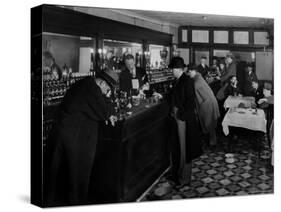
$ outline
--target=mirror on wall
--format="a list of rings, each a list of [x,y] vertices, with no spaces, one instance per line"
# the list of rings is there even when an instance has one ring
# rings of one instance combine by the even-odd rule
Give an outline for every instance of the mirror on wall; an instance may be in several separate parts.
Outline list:
[[[49,52],[52,56],[56,64],[60,69],[64,69],[66,67],[74,73],[88,73],[94,66],[94,57],[95,45],[96,41],[95,38],[89,37],[77,36],[61,34],[44,32],[42,38],[43,43],[42,48],[43,52]]]
[[[156,45],[150,44],[149,46],[150,60],[150,64],[152,68],[162,68],[167,67],[170,61],[170,49],[168,46]]]
[[[135,63],[137,67],[141,67],[142,66],[142,62],[143,48],[142,44],[124,41],[120,41],[107,39],[103,39],[103,49],[98,49],[100,55],[101,55],[105,68],[111,69],[114,70],[120,70],[125,67],[124,66],[124,56],[128,54],[132,54],[133,55],[135,59]]]

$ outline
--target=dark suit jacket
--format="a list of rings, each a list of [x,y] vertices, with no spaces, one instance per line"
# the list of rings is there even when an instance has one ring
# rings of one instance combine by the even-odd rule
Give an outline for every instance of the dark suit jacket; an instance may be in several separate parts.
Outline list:
[[[253,89],[249,92],[247,96],[251,96],[255,97],[255,102],[257,103],[259,99],[263,98],[264,97],[262,89],[259,87],[257,90]]]
[[[210,70],[208,66],[206,65],[205,64],[205,69],[201,64],[199,65],[198,65],[197,69],[198,71],[205,80],[206,76]]]
[[[127,92],[128,95],[131,91],[133,96],[137,94],[137,91],[132,89],[132,79],[137,79],[138,79],[139,83],[139,86],[141,86],[145,83],[147,82],[147,77],[145,71],[142,69],[137,67],[136,70],[136,77],[134,78],[133,77],[129,70],[127,68],[121,72],[120,77],[119,75],[120,90],[123,91]]]
[[[238,84],[236,88],[234,87],[229,83],[224,91],[225,95],[225,97],[227,97],[231,95],[232,96],[234,96],[235,92],[237,94],[235,95],[241,94],[241,89],[240,89]]]
[[[255,72],[251,72],[251,74],[247,73],[245,75],[244,88],[244,93],[246,96],[250,96],[252,92],[253,88],[252,87],[252,83],[253,81],[257,82],[258,80],[257,76],[256,76]]]

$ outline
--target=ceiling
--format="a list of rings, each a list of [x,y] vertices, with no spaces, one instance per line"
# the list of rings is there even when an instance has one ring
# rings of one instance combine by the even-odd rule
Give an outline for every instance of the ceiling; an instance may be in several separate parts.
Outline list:
[[[86,13],[112,19],[123,22],[131,23],[132,19],[139,20],[144,20],[149,23],[153,24],[164,25],[168,25],[176,27],[183,26],[196,26],[219,27],[235,27],[256,28],[260,28],[273,29],[274,19],[267,18],[251,17],[231,16],[223,15],[201,14],[190,13],[170,12],[155,11],[143,10],[119,9],[110,8],[90,7],[60,6]]]
[[[157,21],[168,23],[172,25],[181,26],[189,25],[194,26],[208,26],[229,27],[233,27],[268,28],[273,28],[273,19],[262,18],[248,17],[231,16],[219,15],[202,14],[186,13],[166,12],[152,11],[138,10],[116,9],[110,9],[116,12],[119,12],[125,15],[126,14],[129,16],[135,16],[141,18],[147,18],[152,20]]]

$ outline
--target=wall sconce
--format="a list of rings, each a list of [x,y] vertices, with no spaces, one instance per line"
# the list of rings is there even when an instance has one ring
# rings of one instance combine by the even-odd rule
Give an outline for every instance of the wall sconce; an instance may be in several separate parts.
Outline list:
[[[173,51],[172,53],[173,57],[179,56],[180,54],[180,52],[178,51]]]
[[[150,52],[149,51],[145,51],[144,54],[145,58],[146,68],[150,67]]]
[[[149,51],[145,51],[144,54],[146,56],[150,56],[150,52]]]
[[[253,51],[251,54],[251,58],[254,63],[255,60],[255,53]]]
[[[122,54],[124,54],[127,50],[124,46],[122,49]]]
[[[150,52],[149,51],[145,51],[144,54],[146,60],[148,61],[150,58]]]
[[[107,52],[107,50],[103,48],[104,49],[100,48],[98,50],[98,61],[99,67],[102,71],[105,67],[105,56]]]
[[[202,16],[203,21],[204,20],[207,20],[207,17],[206,16]]]

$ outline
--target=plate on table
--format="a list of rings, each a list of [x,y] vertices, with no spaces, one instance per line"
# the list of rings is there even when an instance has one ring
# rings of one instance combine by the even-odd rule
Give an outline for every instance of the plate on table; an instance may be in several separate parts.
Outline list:
[[[245,114],[245,109],[243,108],[236,108],[236,112],[240,113],[241,114]]]

